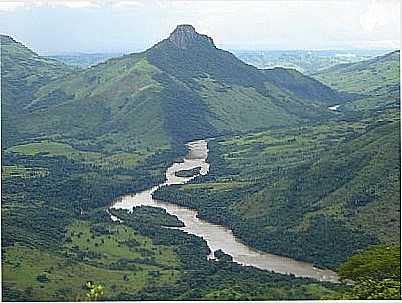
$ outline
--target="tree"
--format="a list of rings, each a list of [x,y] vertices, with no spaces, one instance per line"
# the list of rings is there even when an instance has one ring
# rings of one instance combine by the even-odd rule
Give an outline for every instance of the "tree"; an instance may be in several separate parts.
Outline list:
[[[384,279],[379,281],[372,279],[365,278],[357,281],[353,286],[351,290],[345,293],[336,299],[346,300],[350,299],[353,300],[383,300],[387,299],[400,300],[401,298],[401,282],[393,279]]]
[[[86,284],[86,288],[88,289],[88,293],[86,295],[91,301],[95,301],[101,299],[104,294],[104,288],[103,286],[99,284],[99,285],[94,284],[90,281],[89,280]]]
[[[353,282],[352,286],[341,293],[326,299],[356,300],[364,300],[371,299],[382,300],[386,299],[401,300],[400,261],[400,246],[394,245],[378,245],[370,248],[363,252],[351,256],[339,269],[338,273],[342,281],[348,280]]]
[[[394,245],[379,245],[368,249],[367,250],[352,256],[344,263],[340,267],[338,273],[342,280],[348,279],[353,280],[363,279],[364,278],[378,280],[389,278],[400,280],[400,274],[401,270],[400,263],[401,254],[400,250],[400,246]]]

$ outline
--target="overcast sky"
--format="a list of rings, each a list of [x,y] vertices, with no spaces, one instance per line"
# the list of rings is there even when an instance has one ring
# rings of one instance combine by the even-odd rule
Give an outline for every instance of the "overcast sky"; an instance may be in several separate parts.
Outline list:
[[[39,1],[20,0],[8,1],[0,0],[0,32],[9,35],[42,54],[65,52],[128,52],[146,49],[169,35],[176,25],[186,23],[194,25],[198,32],[211,36],[219,47],[233,49],[335,49],[360,48],[400,48],[400,0],[360,0],[348,1],[344,0],[276,1],[182,1],[87,0]]]

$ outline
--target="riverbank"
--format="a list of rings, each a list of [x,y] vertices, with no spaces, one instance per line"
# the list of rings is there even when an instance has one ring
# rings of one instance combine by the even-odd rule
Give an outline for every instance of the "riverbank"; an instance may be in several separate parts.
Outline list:
[[[232,256],[234,261],[244,265],[248,265],[256,267],[260,269],[272,271],[285,274],[292,274],[299,277],[307,277],[316,279],[322,281],[336,282],[338,280],[335,272],[328,270],[319,269],[308,263],[299,261],[289,258],[257,251],[238,240],[228,228],[199,219],[195,210],[194,210],[163,201],[155,200],[152,196],[154,192],[163,186],[182,184],[187,183],[195,177],[180,177],[176,176],[176,172],[201,167],[200,174],[205,176],[209,170],[209,165],[206,161],[208,154],[208,143],[204,140],[199,140],[187,144],[189,151],[183,162],[175,163],[166,170],[166,180],[164,183],[133,195],[124,196],[114,202],[112,208],[123,209],[131,209],[137,206],[150,206],[164,208],[169,214],[177,216],[185,225],[181,230],[205,239],[212,252],[220,249],[227,254]]]
[[[196,210],[200,219],[229,228],[237,238],[257,250],[308,262],[318,267],[335,270],[353,254],[379,243],[397,243],[400,234],[398,213],[400,207],[399,194],[399,142],[393,139],[399,136],[399,121],[385,120],[380,121],[330,122],[299,127],[267,130],[249,134],[223,137],[209,141],[208,161],[211,166],[209,173],[185,185],[174,185],[159,189],[153,196],[158,199]],[[389,192],[396,193],[390,197]],[[378,165],[373,166],[374,160]]]

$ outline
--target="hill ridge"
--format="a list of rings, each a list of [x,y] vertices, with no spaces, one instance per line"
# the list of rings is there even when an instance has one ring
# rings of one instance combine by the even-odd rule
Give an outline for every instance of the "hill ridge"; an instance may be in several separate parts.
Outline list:
[[[144,52],[125,55],[47,82],[35,88],[20,109],[24,117],[34,120],[34,127],[29,127],[22,123],[15,127],[28,136],[36,137],[41,134],[88,138],[89,134],[93,137],[111,137],[120,142],[121,137],[137,144],[126,143],[130,150],[139,144],[144,146],[163,145],[241,131],[241,132],[270,127],[292,125],[299,122],[331,118],[336,116],[327,109],[328,105],[340,103],[337,93],[319,82],[291,70],[277,69],[267,72],[246,64],[227,51],[216,48],[211,37],[197,33],[192,25],[179,25],[169,36]],[[289,80],[294,84],[286,86],[282,83]],[[26,67],[21,65],[22,71]]]

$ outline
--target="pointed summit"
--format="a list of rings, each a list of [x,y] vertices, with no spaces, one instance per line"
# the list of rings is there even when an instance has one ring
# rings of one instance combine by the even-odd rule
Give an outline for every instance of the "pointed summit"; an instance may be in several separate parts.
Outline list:
[[[212,39],[206,35],[202,35],[196,32],[194,26],[187,24],[178,25],[174,31],[171,34],[168,39],[172,43],[177,47],[182,49],[186,49],[191,46],[195,44],[204,44],[210,46],[215,47]]]

